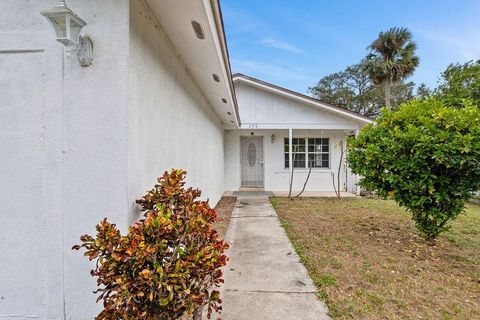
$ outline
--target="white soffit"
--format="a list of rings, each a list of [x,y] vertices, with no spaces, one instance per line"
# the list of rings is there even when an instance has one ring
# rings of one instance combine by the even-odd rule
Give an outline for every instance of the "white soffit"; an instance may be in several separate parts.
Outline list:
[[[236,103],[224,33],[220,10],[217,0],[145,0],[160,24],[196,82],[223,123],[235,127],[239,125]],[[199,22],[205,39],[199,39],[196,34],[192,25],[192,21]],[[214,73],[218,77],[219,83],[214,80]],[[221,100],[226,99],[226,103]]]
[[[358,121],[365,124],[372,123],[373,119],[367,117],[352,111],[342,108],[327,104],[321,101],[294,91],[271,84],[264,81],[241,74],[234,74],[233,79],[234,83],[239,82],[261,89],[265,91],[289,98],[290,99],[301,102],[319,109],[331,112],[344,117]]]

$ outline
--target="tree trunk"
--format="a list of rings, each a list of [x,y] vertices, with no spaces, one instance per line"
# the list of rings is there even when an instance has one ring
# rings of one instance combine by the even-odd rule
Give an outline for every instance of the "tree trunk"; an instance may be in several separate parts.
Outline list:
[[[389,78],[388,77],[385,81],[384,86],[385,84],[385,105],[387,109],[391,109],[391,82]]]

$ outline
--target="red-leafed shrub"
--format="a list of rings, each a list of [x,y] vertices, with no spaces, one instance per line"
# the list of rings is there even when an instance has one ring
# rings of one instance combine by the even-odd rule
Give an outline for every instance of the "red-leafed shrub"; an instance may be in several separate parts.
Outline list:
[[[158,179],[158,184],[137,202],[144,212],[144,218],[131,227],[126,235],[121,235],[116,226],[105,219],[98,224],[96,237],[85,235],[81,237],[82,244],[72,247],[77,250],[84,247],[85,255],[91,260],[96,260],[96,267],[90,273],[97,278],[99,296],[96,302],[103,300],[104,308],[96,319],[114,320],[147,319],[177,319],[186,316],[200,317],[203,306],[207,306],[209,319],[212,312],[221,310],[221,299],[217,289],[223,281],[221,267],[225,265],[228,258],[223,254],[228,247],[219,237],[212,225],[217,215],[207,202],[198,200],[201,193],[198,189],[184,188],[186,171],[175,169]]]

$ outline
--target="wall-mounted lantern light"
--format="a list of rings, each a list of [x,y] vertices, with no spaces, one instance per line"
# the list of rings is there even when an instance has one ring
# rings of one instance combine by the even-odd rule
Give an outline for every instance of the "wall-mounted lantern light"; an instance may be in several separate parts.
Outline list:
[[[88,36],[80,36],[82,29],[88,24],[76,14],[66,5],[65,1],[62,1],[52,9],[43,11],[40,13],[46,17],[56,33],[57,41],[63,44],[64,46],[78,49],[78,57],[82,66],[87,66],[91,65],[93,58],[93,44],[91,40]]]
[[[273,133],[271,136],[271,143],[273,144],[275,141],[275,136]]]

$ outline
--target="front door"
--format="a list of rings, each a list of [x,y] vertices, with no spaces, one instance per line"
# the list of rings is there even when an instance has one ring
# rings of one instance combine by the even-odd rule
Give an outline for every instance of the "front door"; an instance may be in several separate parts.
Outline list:
[[[242,179],[242,187],[264,187],[264,166],[263,137],[253,136],[251,137],[241,137],[241,157]]]

